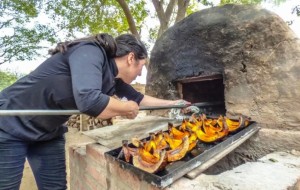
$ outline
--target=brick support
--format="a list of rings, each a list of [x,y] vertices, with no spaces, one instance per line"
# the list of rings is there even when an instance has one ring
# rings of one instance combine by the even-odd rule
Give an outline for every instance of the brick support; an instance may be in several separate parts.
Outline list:
[[[116,161],[110,160],[106,160],[104,153],[110,150],[109,149],[99,144],[93,143],[94,144],[89,144],[79,147],[74,146],[69,148],[70,177],[70,189],[73,190],[157,190],[160,189],[146,182],[139,179],[139,176],[134,175],[129,171],[122,168]]]

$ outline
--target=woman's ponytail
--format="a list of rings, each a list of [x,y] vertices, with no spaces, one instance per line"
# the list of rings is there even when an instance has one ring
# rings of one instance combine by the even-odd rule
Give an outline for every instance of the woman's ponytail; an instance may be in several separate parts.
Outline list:
[[[117,47],[115,39],[110,35],[106,33],[102,33],[95,36],[96,43],[97,43],[105,49],[103,50],[105,50],[108,57],[115,57],[117,51]]]
[[[114,38],[110,35],[106,33],[101,33],[93,36],[82,38],[71,41],[62,42],[58,43],[56,47],[53,49],[51,49],[47,52],[51,55],[53,55],[60,52],[61,53],[65,53],[70,47],[80,43],[81,42],[93,42],[97,44],[102,47],[105,51],[108,57],[114,57],[116,56],[117,48],[116,42]]]

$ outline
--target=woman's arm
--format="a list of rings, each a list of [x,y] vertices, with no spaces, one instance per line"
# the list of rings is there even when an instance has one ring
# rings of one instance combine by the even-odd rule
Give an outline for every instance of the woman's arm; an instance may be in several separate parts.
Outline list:
[[[144,97],[140,103],[140,106],[161,106],[176,105],[181,104],[183,103],[187,105],[191,104],[191,103],[184,100],[178,99],[180,100],[169,100],[161,99],[146,95],[144,95]]]
[[[139,107],[137,103],[133,101],[121,101],[114,98],[110,97],[108,104],[105,108],[98,116],[98,117],[102,119],[107,119],[116,116],[124,116],[128,118],[129,119],[134,119],[137,115],[139,111]]]

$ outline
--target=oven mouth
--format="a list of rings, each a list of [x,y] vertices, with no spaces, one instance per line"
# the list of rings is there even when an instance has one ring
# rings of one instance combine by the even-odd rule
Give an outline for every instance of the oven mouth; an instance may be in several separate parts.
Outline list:
[[[224,83],[222,74],[213,74],[211,75],[199,76],[195,77],[185,78],[174,81],[177,85],[177,90],[179,94],[180,98],[188,101],[192,103],[205,102],[218,102],[218,104],[210,106],[200,107],[200,113],[204,113],[209,116],[215,117],[221,115],[226,115],[225,101],[224,88]]]

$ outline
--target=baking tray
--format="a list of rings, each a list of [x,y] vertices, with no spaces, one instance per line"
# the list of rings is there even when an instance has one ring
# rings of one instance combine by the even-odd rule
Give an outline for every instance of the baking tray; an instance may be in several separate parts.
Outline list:
[[[243,140],[243,142],[249,138],[261,128],[258,127],[256,122],[251,121],[249,125],[245,128],[241,129],[233,134],[230,134],[221,141],[210,144],[200,142],[196,145],[198,149],[202,149],[201,152],[197,155],[189,153],[183,158],[181,160],[169,163],[164,170],[154,173],[149,173],[140,169],[129,163],[124,160],[124,158],[118,158],[118,156],[122,148],[122,147],[117,148],[109,151],[105,153],[106,159],[112,160],[125,170],[129,170],[132,174],[137,176],[141,181],[145,181],[151,184],[160,188],[163,188],[171,184],[178,179],[194,169],[204,164],[215,156],[227,149],[236,144],[237,141]],[[223,157],[230,153],[229,153],[223,154]],[[149,141],[149,137],[145,139]],[[130,143],[129,146],[133,146]]]

